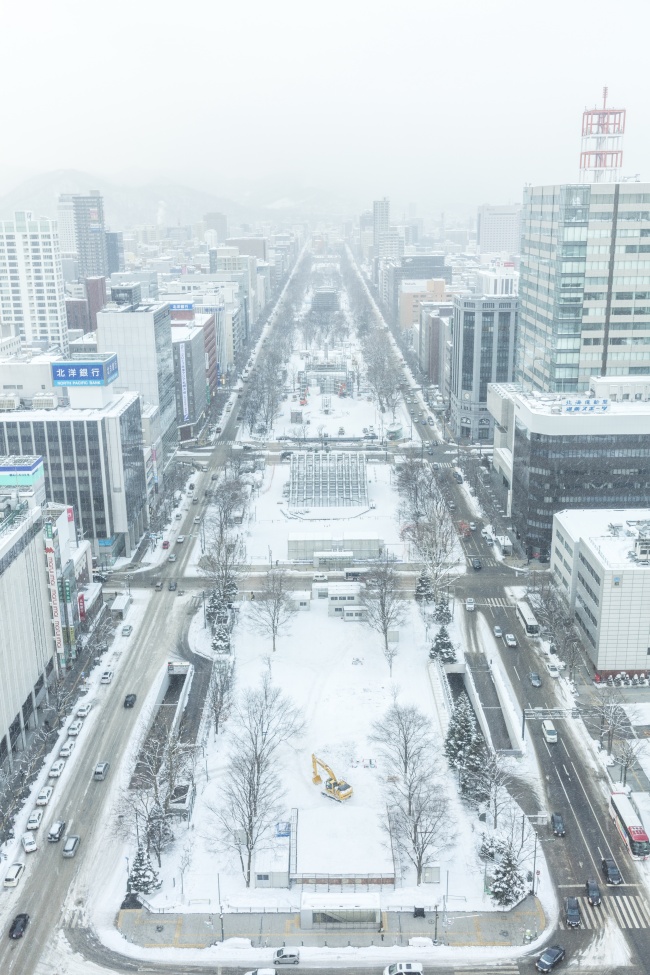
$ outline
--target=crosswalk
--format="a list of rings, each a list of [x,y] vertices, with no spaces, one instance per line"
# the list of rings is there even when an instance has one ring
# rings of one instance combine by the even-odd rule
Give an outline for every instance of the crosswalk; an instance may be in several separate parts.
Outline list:
[[[650,928],[650,908],[641,895],[631,895],[617,894],[602,897],[601,905],[597,907],[590,905],[586,897],[578,897],[581,915],[581,927],[588,930],[602,927],[605,923],[607,918],[611,918],[618,927],[626,929]],[[563,930],[568,929],[565,923],[562,919],[559,926]]]
[[[487,558],[482,555],[481,554],[480,559],[483,568],[492,567],[500,564],[496,559],[488,557]],[[467,562],[469,567],[472,567],[472,559],[479,556],[473,555],[471,556],[467,556]]]
[[[520,975],[520,970],[518,966],[514,961],[510,963],[505,963],[487,966],[483,965],[479,967],[470,967],[452,966],[453,975],[486,975],[486,971],[493,975]]]
[[[511,608],[512,605],[506,597],[486,597],[475,600],[477,608],[487,607],[505,609]]]

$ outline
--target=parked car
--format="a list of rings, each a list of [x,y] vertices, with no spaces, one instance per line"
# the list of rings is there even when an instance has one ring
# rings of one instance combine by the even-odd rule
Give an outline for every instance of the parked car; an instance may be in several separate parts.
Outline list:
[[[601,895],[599,885],[593,880],[587,880],[585,887],[586,894],[589,904],[593,906],[601,906]]]
[[[102,673],[100,681],[101,684],[106,684],[106,685],[111,683],[113,678],[113,671],[107,670]]]
[[[542,684],[541,678],[539,674],[532,671],[529,676],[530,681],[532,686],[536,688],[541,688]]]
[[[130,636],[133,630],[133,626],[129,624],[127,624],[121,627],[121,635],[126,637]]]
[[[517,648],[517,641],[513,633],[506,633],[505,637],[505,641],[506,645],[510,648]]]
[[[565,922],[568,928],[578,928],[581,924],[581,917],[578,897],[567,897],[565,900]]]
[[[72,722],[68,729],[68,735],[72,737],[78,736],[83,727],[83,722],[81,719],[77,719]]]
[[[10,866],[4,879],[3,885],[6,887],[16,887],[25,869],[25,863],[20,861],[14,863]]]
[[[43,811],[42,807],[37,809],[33,810],[28,819],[26,826],[26,830],[37,830],[40,826],[43,816]]]
[[[564,837],[566,832],[563,817],[561,814],[555,812],[551,814],[550,822],[551,828],[554,834],[560,837]]]
[[[69,758],[73,751],[77,741],[73,738],[68,738],[59,751],[59,758]]]
[[[46,806],[49,802],[53,793],[53,787],[47,786],[40,790],[36,799],[36,806]]]
[[[58,759],[53,763],[47,777],[53,778],[57,778],[61,775],[66,763],[64,759]]]
[[[24,833],[21,838],[21,845],[24,852],[27,853],[36,852],[38,848],[34,837],[33,833]]]
[[[503,632],[501,626],[497,625],[495,625],[493,629],[494,636],[497,638],[502,638],[503,634]]]
[[[92,708],[92,703],[86,703],[77,709],[76,716],[79,718],[86,718],[89,714]]]
[[[135,704],[137,697],[136,693],[130,693],[125,696],[124,702],[124,708],[133,708]]]
[[[564,947],[559,945],[554,945],[544,950],[537,961],[536,966],[537,970],[544,973],[548,973],[561,961],[565,958],[566,951]]]
[[[546,666],[549,674],[552,678],[559,678],[560,672],[558,668],[554,663],[548,662]]]
[[[601,867],[607,885],[619,885],[623,884],[623,878],[613,858],[610,857],[602,858]]]
[[[162,549],[165,550],[169,549],[170,545],[169,539],[168,541],[167,539],[163,541],[162,545]]]
[[[12,922],[9,932],[9,937],[14,940],[22,938],[25,933],[27,927],[30,919],[30,916],[26,913],[20,913],[15,916]]]
[[[465,607],[467,611],[474,611],[475,609],[475,601],[472,597],[468,597],[465,602]]]

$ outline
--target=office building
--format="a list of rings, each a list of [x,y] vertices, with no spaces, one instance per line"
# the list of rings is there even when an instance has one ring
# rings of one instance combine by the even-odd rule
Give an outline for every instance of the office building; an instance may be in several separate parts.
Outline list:
[[[373,202],[373,255],[379,258],[382,238],[389,233],[390,225],[390,202],[388,198],[384,198]]]
[[[203,220],[207,230],[216,231],[218,243],[222,244],[228,239],[228,222],[225,214],[218,212],[211,212],[204,215]]]
[[[75,238],[77,254],[79,265],[79,273],[82,278],[108,276],[108,264],[106,234],[104,220],[103,199],[99,191],[91,191],[90,195],[72,195],[72,201],[74,218]]]
[[[551,555],[551,570],[555,581],[572,611],[595,671],[603,677],[624,671],[630,674],[647,673],[650,650],[650,508],[631,509],[617,508],[596,510],[574,509],[558,511],[554,516]]]
[[[511,382],[513,377],[518,302],[516,296],[501,298],[477,296],[455,296],[454,301],[450,390],[450,426],[454,436],[473,441],[488,441],[492,439],[493,420],[488,409],[488,384],[495,382]]]
[[[509,255],[515,255],[519,253],[521,245],[521,204],[501,206],[482,205],[478,208],[477,225],[477,249],[479,253],[505,253]]]
[[[107,262],[107,270],[108,276],[117,273],[124,272],[125,268],[124,246],[123,233],[107,231],[106,236]]]
[[[576,397],[525,392],[519,384],[495,384],[488,387],[488,408],[494,420],[493,468],[499,476],[498,495],[503,508],[519,534],[530,557],[549,553],[554,513],[566,508],[648,507],[650,501],[650,376],[621,378],[593,377],[589,388]]]
[[[228,238],[225,242],[226,246],[237,248],[239,254],[253,257],[260,261],[267,261],[268,257],[268,240],[263,237],[240,237],[236,238]]]
[[[15,212],[14,221],[0,221],[0,319],[3,338],[13,335],[18,336],[24,345],[46,347],[57,346],[65,352],[68,342],[65,296],[57,223],[47,218],[34,219],[30,211]]]
[[[399,308],[399,324],[401,329],[409,329],[419,321],[421,305],[426,302],[440,303],[446,301],[446,283],[444,279],[420,280],[403,279],[400,283],[398,296]]]
[[[171,457],[177,442],[176,408],[170,310],[167,303],[134,304],[109,304],[97,315],[97,347],[100,352],[116,352],[120,366],[120,374],[116,384],[116,390],[138,392],[147,403],[157,406],[160,412],[160,429],[162,440],[163,465]],[[163,468],[159,465],[160,476]]]
[[[203,328],[188,323],[173,325],[172,334],[176,399],[176,411],[179,440],[182,442],[196,437],[204,420],[209,397],[206,381],[206,362]]]
[[[102,276],[85,278],[84,285],[88,304],[89,328],[91,331],[95,331],[97,327],[97,314],[106,305],[106,279]]]
[[[59,198],[57,210],[60,249],[62,258],[72,258],[76,259],[77,253],[75,230],[73,194],[62,194]]]
[[[591,375],[620,376],[650,374],[650,183],[604,183],[540,186],[526,188],[522,216],[519,336],[516,373],[518,381],[533,389],[570,393],[587,388]]]

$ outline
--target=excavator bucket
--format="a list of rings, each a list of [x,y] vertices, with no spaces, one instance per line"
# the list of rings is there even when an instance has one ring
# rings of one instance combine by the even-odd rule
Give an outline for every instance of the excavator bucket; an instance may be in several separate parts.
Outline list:
[[[313,784],[320,784],[322,781],[322,777],[316,772],[312,779]]]

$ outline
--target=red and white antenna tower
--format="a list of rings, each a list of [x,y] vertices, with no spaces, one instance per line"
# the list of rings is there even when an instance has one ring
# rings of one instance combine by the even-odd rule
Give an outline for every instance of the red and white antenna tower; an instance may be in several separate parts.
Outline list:
[[[583,111],[579,182],[586,183],[616,182],[620,180],[623,157],[622,143],[625,130],[626,109],[607,107],[608,87],[603,87],[603,107]]]

